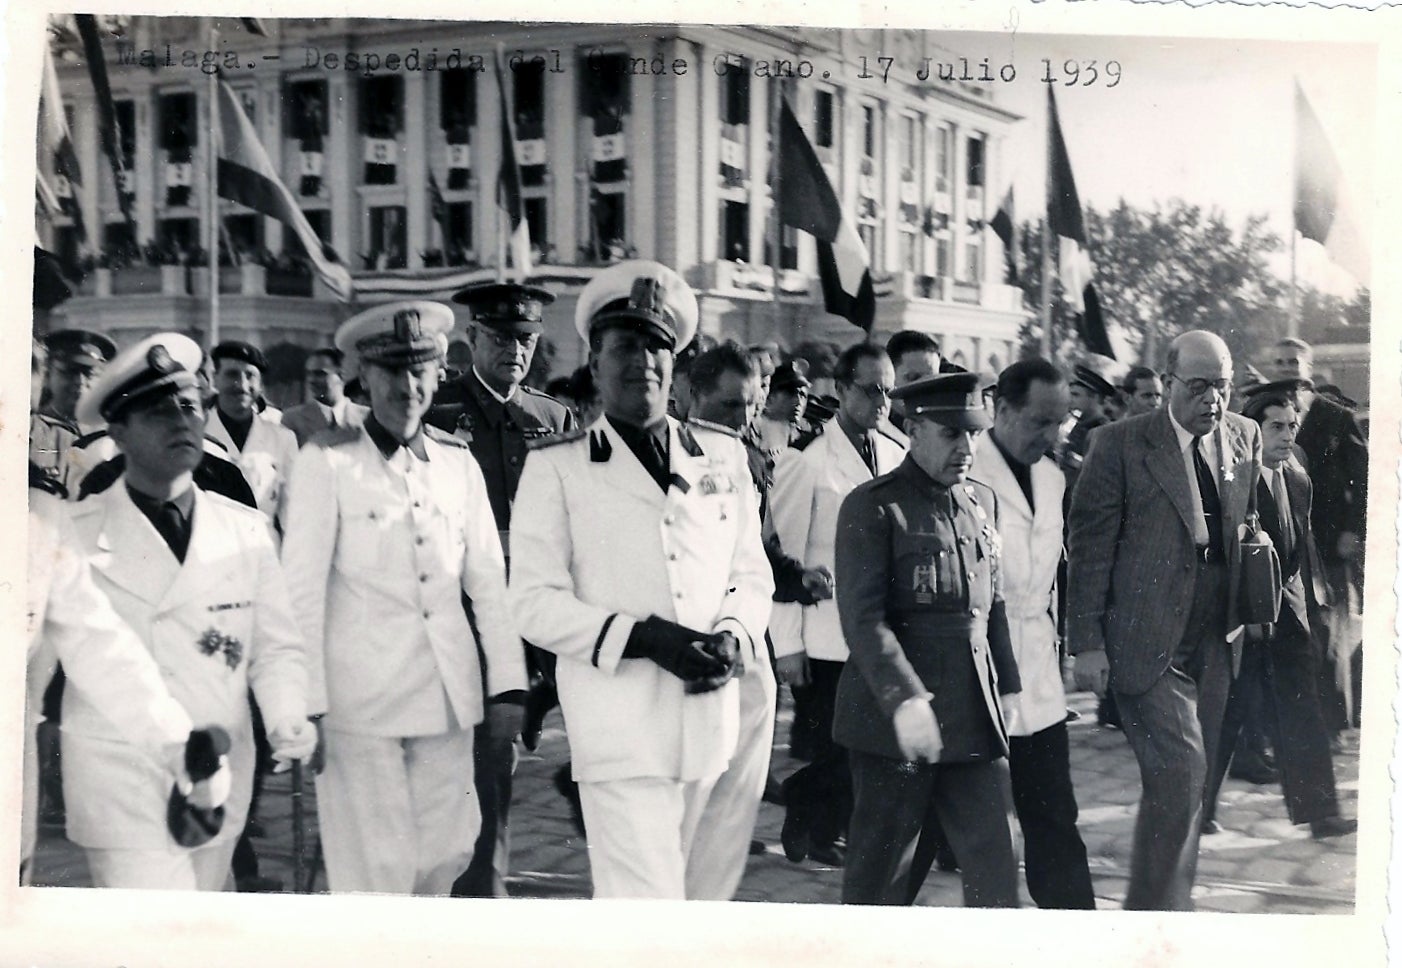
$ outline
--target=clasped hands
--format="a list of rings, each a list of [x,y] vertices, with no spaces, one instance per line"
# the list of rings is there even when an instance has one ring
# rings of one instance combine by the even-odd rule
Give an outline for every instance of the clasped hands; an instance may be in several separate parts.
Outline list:
[[[732,678],[743,674],[744,669],[739,643],[734,634],[726,631],[703,633],[655,616],[650,617],[634,626],[623,652],[623,658],[649,659],[662,668],[683,680],[687,694],[699,694],[721,688]]]

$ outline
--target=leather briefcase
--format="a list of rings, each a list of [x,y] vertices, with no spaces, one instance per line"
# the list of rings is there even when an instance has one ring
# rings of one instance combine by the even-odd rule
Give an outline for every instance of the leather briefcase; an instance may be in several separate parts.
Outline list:
[[[1240,584],[1239,621],[1245,625],[1261,625],[1273,623],[1277,620],[1282,600],[1282,580],[1279,556],[1268,536],[1250,521],[1247,526],[1247,533],[1240,542]]]

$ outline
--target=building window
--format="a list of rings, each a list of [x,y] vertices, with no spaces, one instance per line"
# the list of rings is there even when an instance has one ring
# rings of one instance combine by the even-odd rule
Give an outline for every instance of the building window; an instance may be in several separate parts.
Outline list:
[[[836,127],[835,104],[835,94],[831,91],[819,90],[815,92],[814,111],[815,135],[815,145],[820,148],[831,148],[835,146]]]
[[[948,125],[939,125],[935,131],[935,177],[936,193],[950,193],[952,189],[952,131]]]
[[[919,166],[919,130],[917,119],[913,116],[906,115],[901,117],[901,159],[903,170],[914,173]]]
[[[198,142],[198,127],[196,117],[196,99],[192,91],[161,95],[158,101],[158,116],[159,144],[165,154],[164,165],[165,204],[169,207],[183,207],[191,204],[193,181],[193,154]]]
[[[951,242],[948,231],[946,230],[936,236],[935,245],[935,274],[939,277],[948,277],[952,274],[951,259]]]
[[[591,164],[591,179],[597,186],[625,181],[628,173],[627,152],[627,119],[630,107],[629,58],[625,53],[594,54],[582,61],[579,92],[581,114],[590,120],[586,134],[590,140],[584,147]]]
[[[965,253],[965,280],[972,283],[978,283],[982,278],[982,231],[971,228],[970,233],[966,240]]]
[[[859,236],[867,250],[871,266],[875,268],[880,264],[877,251],[877,235],[876,226],[871,223],[860,223],[857,228]]]
[[[370,248],[364,259],[367,269],[401,269],[407,266],[407,240],[406,211],[403,206],[378,206],[369,208],[369,240]]]
[[[362,78],[360,92],[360,127],[364,142],[364,183],[368,185],[387,185],[396,184],[399,152],[397,136],[403,128],[403,77],[399,75],[382,75]]]
[[[876,147],[878,135],[876,110],[874,106],[868,104],[862,106],[863,116],[863,153],[866,158],[876,158]]]
[[[919,263],[919,248],[917,235],[913,232],[901,230],[898,234],[899,246],[899,269],[915,273],[920,272]]]
[[[324,247],[328,247],[331,239],[331,216],[329,211],[324,209],[304,210],[304,214],[313,231]],[[294,232],[288,230],[283,232],[283,254],[296,259],[306,258],[307,254],[299,236]]]
[[[473,236],[472,203],[468,201],[462,201],[447,204],[446,209],[446,220],[444,244],[444,256],[448,266],[460,266],[475,261],[475,251]]]
[[[103,226],[103,248],[111,252],[124,252],[136,254],[136,241],[130,223],[124,221],[107,223]]]
[[[727,62],[723,73],[720,78],[720,107],[722,123],[733,125],[747,125],[749,121],[750,105],[750,80],[747,61],[742,59],[737,62]]]
[[[223,224],[227,242],[220,245],[229,245],[241,260],[256,256],[264,247],[264,217],[255,213],[225,216]]]
[[[985,142],[981,136],[973,136],[967,140],[967,156],[966,163],[967,185],[970,189],[981,188],[985,185]]]
[[[749,261],[749,205],[745,202],[727,199],[722,201],[721,238],[721,259],[735,261]]]
[[[199,232],[199,220],[192,218],[170,218],[161,220],[158,224],[157,241],[160,248],[168,251],[173,250],[180,253],[189,253],[200,247]]]
[[[522,187],[544,187],[546,171],[545,133],[546,99],[545,90],[546,68],[543,60],[538,62],[523,62],[513,73],[513,105],[517,144],[517,155]]]
[[[613,262],[628,257],[627,197],[622,191],[605,191],[593,190],[590,199],[589,243],[586,258],[594,262]]]

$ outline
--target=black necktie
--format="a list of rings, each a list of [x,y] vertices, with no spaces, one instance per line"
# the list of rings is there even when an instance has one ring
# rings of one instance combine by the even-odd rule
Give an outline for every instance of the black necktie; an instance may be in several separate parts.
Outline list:
[[[869,435],[863,434],[859,439],[859,452],[864,462],[874,477],[877,473],[875,458],[871,440]]]
[[[187,551],[190,538],[190,531],[179,509],[174,502],[167,501],[160,506],[152,522],[179,562],[183,563]]]
[[[1194,464],[1200,495],[1202,508],[1209,535],[1209,546],[1214,558],[1220,557],[1222,550],[1221,515],[1221,504],[1214,477],[1200,449],[1201,438],[1196,438],[1192,447]]]
[[[1273,473],[1273,483],[1272,494],[1277,507],[1280,531],[1282,538],[1283,547],[1281,551],[1281,557],[1284,562],[1289,562],[1293,553],[1294,537],[1294,529],[1287,488],[1288,486],[1282,471],[1276,469]]]

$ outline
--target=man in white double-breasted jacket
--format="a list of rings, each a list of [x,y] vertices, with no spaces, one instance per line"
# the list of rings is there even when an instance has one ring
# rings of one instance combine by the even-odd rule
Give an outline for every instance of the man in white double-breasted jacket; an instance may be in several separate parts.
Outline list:
[[[889,424],[890,392],[895,386],[895,371],[885,351],[875,344],[859,343],[843,351],[834,369],[839,411],[816,435],[800,438],[777,458],[769,501],[770,526],[784,551],[810,569],[834,569],[838,511],[845,497],[858,485],[897,468],[906,455],[906,439]],[[811,854],[821,862],[841,864],[834,842],[845,830],[851,807],[851,790],[845,753],[831,741],[837,684],[849,653],[843,634],[834,597],[814,604],[775,603],[770,628],[779,679],[794,688],[809,687],[806,706],[812,719],[814,754],[811,762],[785,781],[786,817],[782,839],[787,857],[796,862]]]
[[[1040,908],[1093,909],[1095,905],[1085,846],[1076,827],[1078,810],[1070,775],[1066,703],[1058,650],[1053,592],[1063,548],[1063,473],[1047,454],[1070,405],[1065,377],[1052,363],[1042,359],[1030,359],[1011,365],[1000,374],[989,440],[976,452],[969,476],[992,489],[998,497],[1003,593],[1010,634],[1021,682],[1021,692],[1001,697],[1009,739],[1009,764],[1014,805],[1023,834],[1025,870],[1029,893]]]
[[[73,508],[73,525],[97,586],[154,657],[172,697],[184,708],[196,730],[219,726],[230,736],[231,787],[220,832],[201,846],[181,847],[173,838],[166,815],[173,782],[168,770],[121,738],[92,696],[81,688],[66,691],[62,709],[63,769],[69,839],[84,847],[97,886],[216,890],[224,886],[234,845],[243,827],[251,792],[255,759],[248,696],[250,685],[263,710],[275,757],[303,758],[311,754],[316,736],[306,717],[306,659],[264,518],[252,509],[194,486],[190,474],[202,457],[203,412],[194,375],[200,348],[185,336],[162,332],[119,354],[85,395],[79,409],[88,421],[105,420],[127,463],[121,481]]]
[[[464,443],[421,422],[437,384],[453,312],[440,302],[414,301],[375,307],[344,322],[336,334],[337,346],[358,356],[373,407],[363,426],[333,429],[313,438],[299,455],[291,481],[283,556],[293,601],[311,653],[312,713],[322,715],[325,768],[317,778],[318,806],[330,890],[445,896],[470,863],[481,817],[473,780],[473,728],[490,716],[494,734],[511,738],[519,729],[526,680],[522,647],[507,606],[504,556],[481,471]],[[474,634],[462,596],[476,619]]]
[[[606,413],[587,429],[534,448],[527,459],[513,513],[511,596],[523,637],[558,656],[557,682],[586,824],[595,897],[685,898],[697,866],[709,861],[690,849],[712,788],[736,749],[739,718],[738,676],[758,668],[773,587],[742,441],[716,434],[702,445],[686,426],[666,416],[672,357],[696,333],[696,298],[677,273],[655,262],[628,261],[599,274],[579,296],[576,327],[590,343],[590,362]],[[733,835],[748,841],[751,832],[739,824]]]

